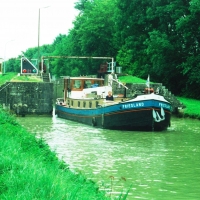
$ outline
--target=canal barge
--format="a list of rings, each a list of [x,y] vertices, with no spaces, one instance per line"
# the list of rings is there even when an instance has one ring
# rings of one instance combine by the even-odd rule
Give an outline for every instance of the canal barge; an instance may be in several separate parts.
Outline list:
[[[66,119],[71,120],[93,126],[98,128],[118,130],[134,130],[161,131],[167,129],[170,125],[171,109],[171,105],[163,96],[156,94],[152,93],[142,94],[135,97],[130,98],[126,98],[122,95],[114,94],[114,100],[106,100],[106,96],[110,90],[112,92],[112,87],[108,85],[104,85],[104,79],[100,78],[84,77],[63,77],[64,81],[64,94],[62,98],[57,98],[55,108],[55,112],[58,117]]]

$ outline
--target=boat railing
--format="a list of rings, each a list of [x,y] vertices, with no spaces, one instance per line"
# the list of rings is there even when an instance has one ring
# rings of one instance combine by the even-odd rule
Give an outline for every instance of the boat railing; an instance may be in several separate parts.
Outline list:
[[[128,91],[129,88],[122,83],[117,79],[111,78],[112,80],[113,81],[117,83],[121,86],[127,89]],[[111,77],[112,77],[112,76],[111,75]]]
[[[59,105],[63,105],[64,103],[64,98],[57,98],[56,100],[56,104]]]

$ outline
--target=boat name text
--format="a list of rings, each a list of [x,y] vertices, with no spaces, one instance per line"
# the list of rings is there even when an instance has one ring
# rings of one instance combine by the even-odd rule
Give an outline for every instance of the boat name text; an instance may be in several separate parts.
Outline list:
[[[142,102],[138,103],[131,103],[122,105],[122,109],[134,108],[139,107],[143,107],[144,105],[144,103]]]
[[[163,103],[159,103],[159,107],[161,107],[165,108],[170,109],[170,105]]]

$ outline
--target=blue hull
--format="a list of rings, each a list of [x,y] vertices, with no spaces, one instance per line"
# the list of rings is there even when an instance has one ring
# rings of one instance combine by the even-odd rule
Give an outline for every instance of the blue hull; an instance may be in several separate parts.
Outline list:
[[[89,109],[69,107],[60,105],[56,105],[55,110],[58,117],[90,125],[101,128],[109,129],[126,130],[157,130],[159,131],[167,129],[170,125],[171,107],[170,103],[165,102],[152,99],[154,100],[131,101],[121,102],[117,104],[109,105],[104,106],[104,105],[98,107],[94,109]],[[165,116],[162,119],[162,114],[161,107],[164,111]],[[155,114],[152,113],[157,113],[155,118]]]

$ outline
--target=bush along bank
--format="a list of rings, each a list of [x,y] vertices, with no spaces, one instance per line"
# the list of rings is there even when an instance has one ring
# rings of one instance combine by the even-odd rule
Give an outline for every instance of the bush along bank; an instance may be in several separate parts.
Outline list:
[[[15,118],[0,108],[0,153],[1,157],[0,164],[0,199],[30,199],[59,200],[63,199],[74,200],[76,199],[83,200],[93,199],[98,200],[110,199],[110,197],[106,196],[105,192],[99,190],[98,186],[90,180],[87,180],[82,174],[76,174],[69,170],[68,166],[57,158],[55,153],[50,151],[49,147],[41,139],[37,139],[18,124]]]

